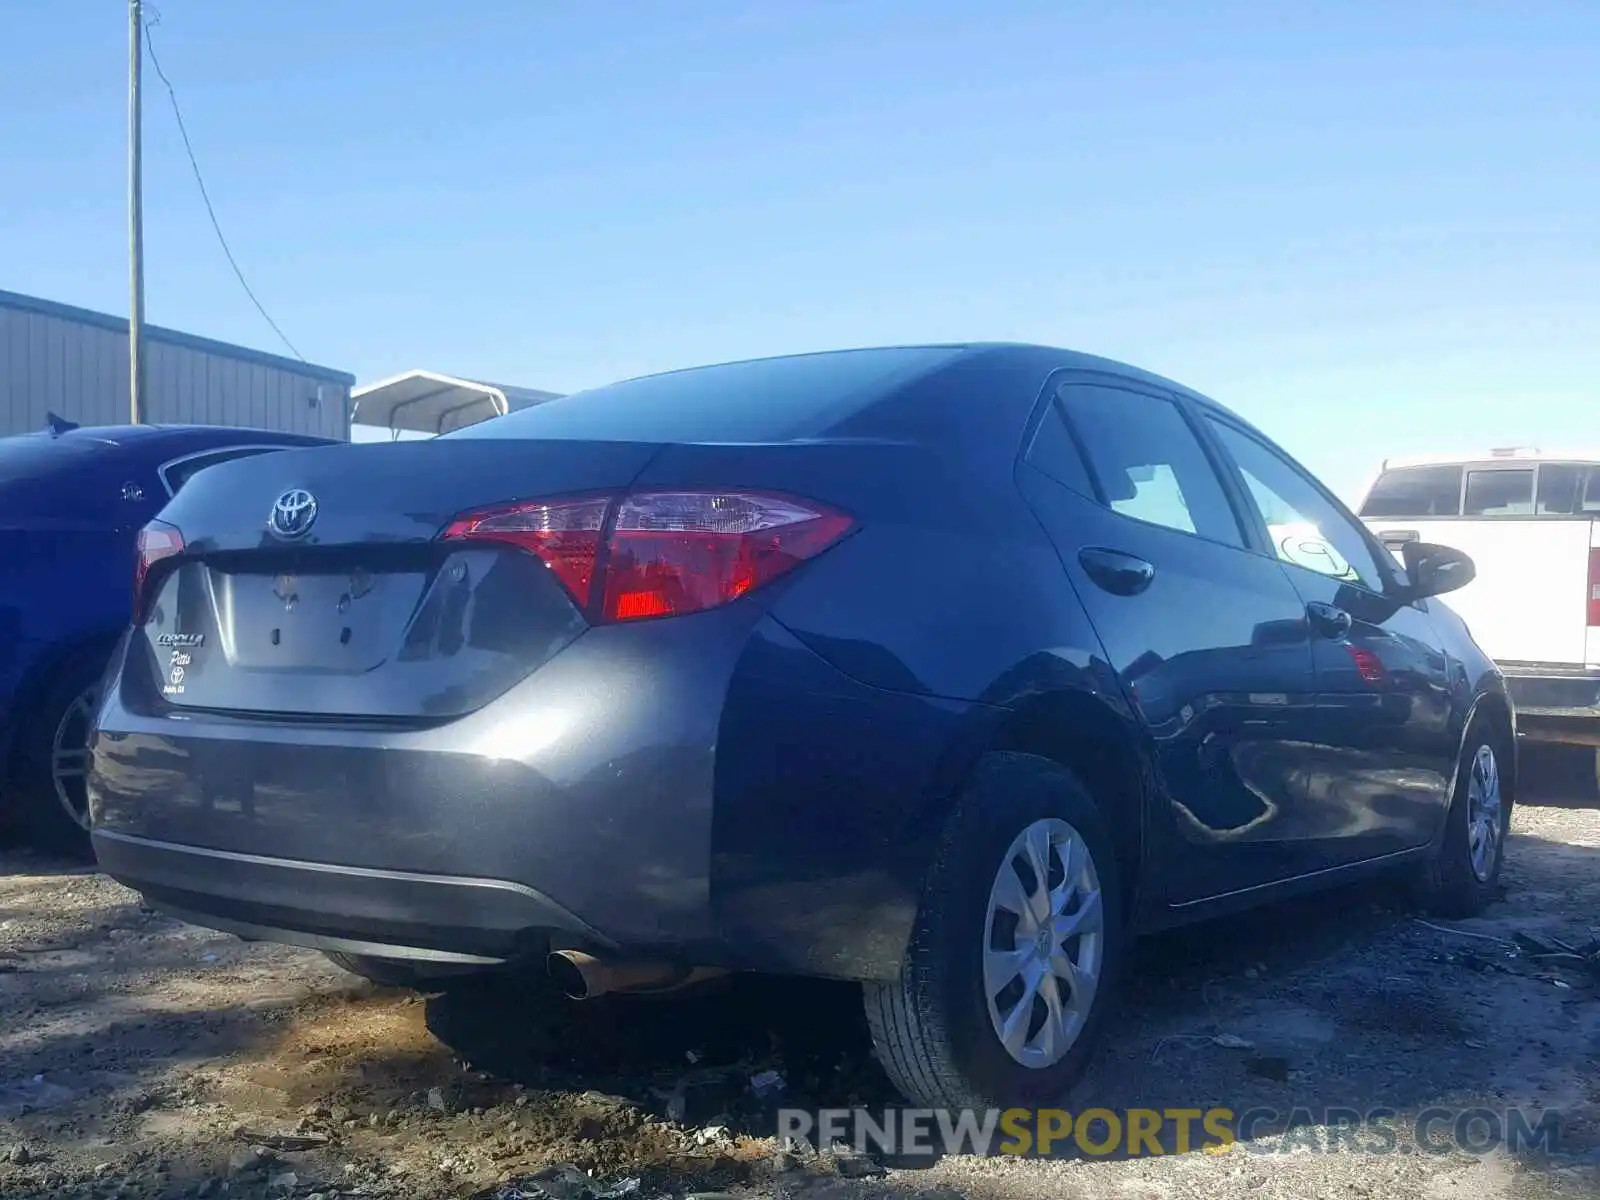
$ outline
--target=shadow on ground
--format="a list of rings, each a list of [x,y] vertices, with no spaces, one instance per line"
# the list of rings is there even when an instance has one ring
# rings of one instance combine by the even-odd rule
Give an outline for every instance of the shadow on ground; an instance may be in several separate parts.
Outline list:
[[[1599,1090],[1582,1066],[1600,1052],[1600,1009],[1592,977],[1567,978],[1517,957],[1511,938],[1519,929],[1581,937],[1600,897],[1600,849],[1518,834],[1512,843],[1507,896],[1486,918],[1456,926],[1421,922],[1398,883],[1369,884],[1147,939],[1139,945],[1102,1053],[1086,1079],[1063,1103],[1068,1108],[1226,1109],[1249,1118],[1251,1137],[1272,1138],[1290,1122],[1391,1109],[1401,1126],[1431,1108],[1526,1108],[1530,1129],[1549,1111],[1561,1112],[1563,1144],[1544,1148],[1569,1153],[1600,1149]],[[429,1029],[471,1063],[494,1076],[543,1088],[594,1089],[701,1124],[730,1124],[753,1135],[772,1135],[779,1104],[803,1108],[892,1105],[896,1099],[872,1058],[857,991],[848,985],[741,979],[717,994],[664,1000],[554,1002],[523,985],[483,984],[429,1000]],[[750,1094],[749,1079],[765,1070],[778,1070],[790,1085],[783,1096],[760,1100]]]
[[[822,983],[740,978],[703,995],[570,1004],[536,981],[477,982],[425,1000],[357,985],[310,953],[255,945],[165,922],[106,879],[53,873],[42,859],[0,864],[0,1042],[0,1148],[24,1146],[22,1162],[0,1156],[0,1194],[14,1198],[95,1193],[106,1180],[127,1182],[125,1195],[184,1196],[227,1178],[230,1197],[296,1194],[335,1184],[376,1196],[459,1196],[549,1162],[569,1162],[602,1178],[639,1177],[644,1190],[717,1188],[766,1179],[777,1107],[887,1107],[894,1097],[872,1058],[856,989]],[[1453,925],[1421,923],[1392,885],[1348,889],[1140,943],[1103,1052],[1066,1107],[1258,1110],[1258,1146],[1298,1110],[1321,1120],[1329,1109],[1395,1109],[1402,1125],[1430,1106],[1560,1112],[1563,1154],[1600,1150],[1600,1001],[1592,981],[1516,956],[1511,938],[1520,932],[1582,940],[1600,908],[1600,823],[1591,814],[1551,808],[1522,811],[1507,863],[1507,896],[1482,919]],[[1192,1154],[1153,1163],[1061,1162],[1116,1191],[1135,1178],[1119,1171],[1216,1170]],[[968,1196],[1000,1195],[984,1177],[960,1183]],[[785,1090],[757,1097],[751,1081],[781,1076]],[[1180,1194],[1170,1174],[1154,1194]]]
[[[1597,778],[1597,753],[1594,748],[1533,744],[1524,744],[1519,750],[1519,763],[1521,771],[1521,803],[1548,807],[1588,808],[1600,805],[1600,782]]]

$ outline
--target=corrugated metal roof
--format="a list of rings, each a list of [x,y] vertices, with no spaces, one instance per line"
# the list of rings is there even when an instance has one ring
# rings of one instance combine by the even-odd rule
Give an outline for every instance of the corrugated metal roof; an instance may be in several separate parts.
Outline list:
[[[253,363],[348,387],[354,385],[354,375],[286,357],[147,324],[142,328],[146,339]],[[44,315],[106,329],[124,335],[128,333],[129,323],[127,319],[36,297],[0,290],[0,307]]]

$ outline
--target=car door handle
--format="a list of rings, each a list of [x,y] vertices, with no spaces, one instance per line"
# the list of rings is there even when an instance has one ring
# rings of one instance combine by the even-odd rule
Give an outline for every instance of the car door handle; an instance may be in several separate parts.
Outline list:
[[[1339,639],[1348,635],[1352,626],[1352,619],[1349,613],[1334,605],[1321,602],[1311,602],[1306,605],[1306,612],[1310,625],[1315,632],[1330,639]]]
[[[1097,547],[1083,547],[1078,553],[1079,562],[1092,581],[1102,589],[1115,595],[1130,596],[1142,593],[1153,580],[1155,573],[1154,565],[1136,556],[1112,549]]]

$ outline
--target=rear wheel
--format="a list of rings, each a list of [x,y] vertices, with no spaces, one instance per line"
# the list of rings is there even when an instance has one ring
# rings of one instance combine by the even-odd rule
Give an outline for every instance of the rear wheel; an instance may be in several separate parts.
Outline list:
[[[70,660],[53,678],[29,725],[21,732],[16,777],[23,822],[30,841],[40,849],[77,858],[91,858],[87,788],[88,740],[98,703],[105,661],[97,655]]]
[[[1422,902],[1433,912],[1457,920],[1479,914],[1497,895],[1514,797],[1511,793],[1509,737],[1491,721],[1480,719],[1473,724],[1464,743],[1452,802],[1441,843],[1423,866],[1419,882]]]
[[[1049,760],[1025,754],[997,753],[984,757],[950,819],[939,855],[926,883],[918,920],[898,981],[865,986],[866,1011],[877,1055],[897,1088],[913,1103],[935,1107],[1035,1105],[1059,1101],[1086,1066],[1108,1006],[1125,947],[1118,870],[1110,839],[1094,802],[1070,771]]]

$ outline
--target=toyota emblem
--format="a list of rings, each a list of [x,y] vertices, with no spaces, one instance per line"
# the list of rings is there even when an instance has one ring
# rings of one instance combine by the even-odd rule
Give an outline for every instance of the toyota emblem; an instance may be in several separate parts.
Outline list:
[[[275,502],[268,517],[268,527],[277,537],[288,540],[297,539],[308,533],[316,518],[318,509],[315,497],[308,490],[296,488],[285,492]]]

